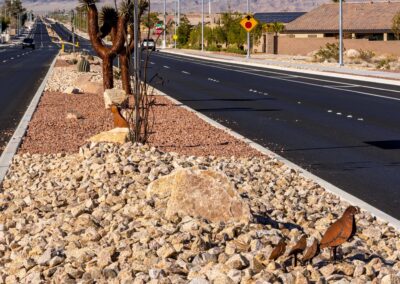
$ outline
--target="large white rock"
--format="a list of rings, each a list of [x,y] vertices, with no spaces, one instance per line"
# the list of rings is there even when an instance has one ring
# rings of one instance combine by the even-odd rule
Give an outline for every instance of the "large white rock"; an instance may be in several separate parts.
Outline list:
[[[345,51],[345,55],[349,58],[358,58],[360,56],[360,52],[358,50],[352,49],[347,50]]]
[[[249,222],[251,216],[249,206],[239,195],[226,175],[221,172],[210,170],[200,170],[197,168],[191,168],[187,169],[180,169],[169,175],[160,178],[150,184],[147,190],[147,197],[159,199],[158,206],[165,206],[165,201],[167,201],[165,214],[168,219],[176,214],[185,216],[201,217],[216,222],[224,221]]]
[[[104,92],[104,96],[105,108],[108,109],[110,108],[112,104],[120,105],[124,103],[128,98],[124,90],[114,88],[112,89],[106,89]]]
[[[127,128],[115,128],[109,131],[102,132],[88,139],[91,142],[101,143],[99,142],[115,143],[122,144],[128,141],[129,133],[129,129]]]
[[[81,90],[79,88],[72,86],[68,86],[68,87],[64,89],[63,93],[70,94],[77,94],[81,93]]]

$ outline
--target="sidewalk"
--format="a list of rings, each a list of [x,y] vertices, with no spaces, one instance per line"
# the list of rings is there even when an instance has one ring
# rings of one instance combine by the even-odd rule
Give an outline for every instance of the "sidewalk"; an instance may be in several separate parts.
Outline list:
[[[287,68],[292,69],[289,71],[304,70],[316,71],[320,72],[344,74],[356,76],[372,77],[393,80],[400,80],[400,73],[385,71],[360,69],[348,67],[340,67],[332,63],[320,63],[294,62],[284,61],[287,60],[284,56],[280,56],[265,54],[252,55],[250,59],[246,59],[244,55],[233,55],[214,52],[184,49],[165,49],[164,51],[177,54],[201,56],[214,59],[233,61],[231,63],[252,63],[264,65],[267,67],[275,66],[281,68]],[[291,56],[289,58],[295,58],[297,57]]]

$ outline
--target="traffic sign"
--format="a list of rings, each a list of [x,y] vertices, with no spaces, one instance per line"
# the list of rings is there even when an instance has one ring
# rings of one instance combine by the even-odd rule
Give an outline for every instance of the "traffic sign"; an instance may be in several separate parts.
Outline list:
[[[178,35],[176,34],[173,35],[173,40],[177,41],[176,40],[178,39]]]
[[[257,20],[251,15],[246,15],[240,22],[241,26],[248,32],[250,32],[253,28],[257,26],[258,24]]]

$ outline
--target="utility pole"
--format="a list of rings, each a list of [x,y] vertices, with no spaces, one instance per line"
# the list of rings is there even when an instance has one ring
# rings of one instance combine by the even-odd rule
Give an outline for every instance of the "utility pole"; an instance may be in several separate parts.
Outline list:
[[[177,6],[178,2],[176,0],[175,5],[175,9],[174,16],[175,20],[174,31],[174,36],[176,36],[177,32]],[[177,41],[178,40],[174,39],[174,46],[175,50],[177,46]]]
[[[164,0],[164,23],[163,38],[162,47],[165,48],[166,48],[166,0]]]
[[[72,11],[71,18],[71,23],[72,37],[73,49],[73,53],[75,53],[75,38],[74,23],[74,11],[72,8],[71,13]]]
[[[180,22],[180,0],[177,0],[177,6],[178,4],[177,13],[177,24],[179,28]]]
[[[201,33],[201,50],[203,53],[204,49],[204,0],[202,0],[202,4],[201,2],[202,8],[202,18]]]
[[[250,57],[250,34],[251,33],[247,32],[247,54],[246,58],[249,59]],[[247,14],[251,13],[250,12],[250,9],[249,0],[247,0]]]
[[[340,67],[344,65],[343,62],[343,5],[342,0],[340,0],[339,3],[339,65]]]

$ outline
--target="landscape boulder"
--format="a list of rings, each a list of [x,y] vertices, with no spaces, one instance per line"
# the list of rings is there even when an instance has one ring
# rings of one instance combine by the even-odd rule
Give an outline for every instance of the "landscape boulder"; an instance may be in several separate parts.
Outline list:
[[[129,133],[129,129],[127,128],[114,128],[113,130],[107,131],[102,132],[90,138],[89,139],[90,142],[100,143],[101,142],[113,143],[122,144],[126,143],[128,140]]]
[[[347,50],[345,51],[345,55],[349,58],[353,58],[352,59],[360,57],[360,52],[358,50],[352,49]]]
[[[105,108],[108,109],[110,108],[112,104],[119,105],[120,105],[126,102],[128,98],[124,90],[114,88],[112,89],[106,89],[104,92],[104,96]]]
[[[179,169],[169,175],[157,179],[148,186],[147,193],[148,198],[154,198],[156,202],[156,206],[166,206],[165,218],[170,218],[176,215],[184,216],[201,217],[213,222],[226,222],[230,221],[247,223],[250,219],[250,210],[248,204],[244,202],[226,175],[221,172],[210,170],[201,170],[197,168],[189,168],[187,169]]]
[[[70,94],[77,94],[81,93],[81,90],[78,88],[73,86],[69,86],[65,88],[63,92],[63,93]]]

